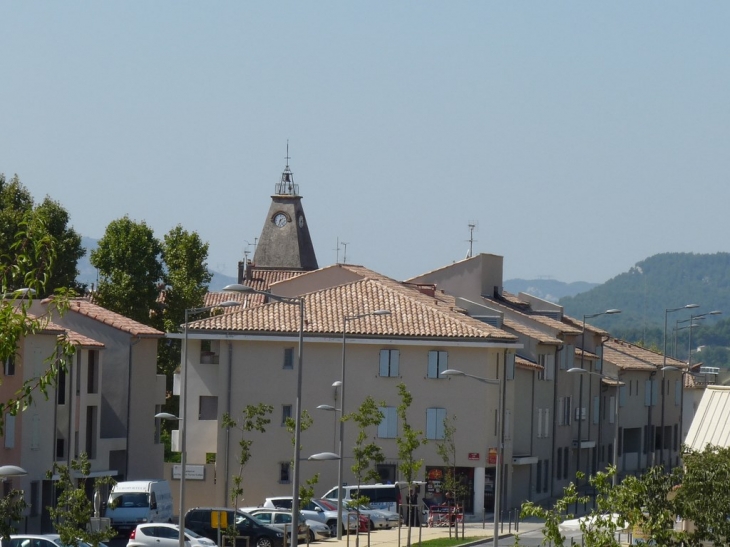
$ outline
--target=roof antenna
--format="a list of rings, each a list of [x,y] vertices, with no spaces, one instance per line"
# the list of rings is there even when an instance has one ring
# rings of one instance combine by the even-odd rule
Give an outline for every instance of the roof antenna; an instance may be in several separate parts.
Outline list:
[[[477,227],[476,221],[469,221],[468,226],[470,232],[470,236],[468,241],[469,243],[469,248],[467,252],[466,259],[473,258],[473,243],[476,241],[473,236],[474,231]]]
[[[347,247],[348,243],[343,241],[343,242],[340,243],[343,245],[344,249],[343,260],[343,264],[347,264]]]
[[[336,264],[339,264],[339,258],[340,244],[339,237],[337,237],[336,242]]]

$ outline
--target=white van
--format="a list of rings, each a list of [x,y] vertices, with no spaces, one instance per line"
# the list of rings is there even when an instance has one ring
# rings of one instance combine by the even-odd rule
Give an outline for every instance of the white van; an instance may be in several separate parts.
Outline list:
[[[369,500],[370,508],[398,512],[401,502],[404,501],[404,493],[407,494],[407,483],[399,483],[394,484],[385,484],[363,485],[358,486],[354,485],[343,486],[343,491],[342,498],[344,502],[349,502],[355,497],[366,496]],[[337,486],[326,493],[323,498],[337,502],[338,495]]]
[[[112,527],[119,532],[131,531],[138,524],[152,522],[171,523],[173,515],[173,505],[169,483],[165,480],[140,480],[134,481],[120,482],[114,485],[110,494],[105,513]]]

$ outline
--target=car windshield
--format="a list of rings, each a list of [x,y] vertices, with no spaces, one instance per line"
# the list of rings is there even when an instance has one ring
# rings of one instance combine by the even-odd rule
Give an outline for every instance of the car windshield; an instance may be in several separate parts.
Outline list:
[[[319,499],[316,503],[326,510],[336,510],[336,505],[331,503],[329,500]]]
[[[110,505],[114,507],[149,507],[149,498],[147,493],[112,493],[109,500]]]

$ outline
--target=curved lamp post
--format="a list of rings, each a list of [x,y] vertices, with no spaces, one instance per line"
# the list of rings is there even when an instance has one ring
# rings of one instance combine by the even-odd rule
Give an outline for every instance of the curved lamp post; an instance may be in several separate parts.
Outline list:
[[[503,460],[504,445],[503,408],[504,403],[503,398],[503,384],[501,379],[491,379],[473,375],[454,369],[446,369],[439,374],[444,377],[455,376],[461,376],[473,379],[486,384],[497,385],[499,389],[497,418],[498,426],[498,449],[495,473],[494,502],[494,512],[493,535],[492,546],[497,547],[499,540],[499,521],[501,505],[501,480]]]
[[[298,357],[298,362],[295,413],[294,444],[293,473],[292,518],[292,530],[297,530],[299,525],[299,476],[300,462],[301,414],[302,372],[305,302],[303,297],[289,297],[281,296],[240,284],[232,284],[224,287],[222,292],[233,292],[247,294],[260,294],[272,299],[286,304],[299,306]],[[292,544],[297,545],[298,541],[292,533]]]
[[[197,308],[193,308],[185,309],[184,320],[184,331],[182,359],[182,380],[180,388],[180,417],[165,412],[156,414],[155,418],[172,420],[176,420],[180,422],[179,432],[180,438],[181,466],[179,504],[179,547],[185,547],[184,523],[185,515],[185,490],[186,468],[186,409],[188,405],[187,396],[188,356],[188,325],[190,315],[201,313],[220,308],[232,307],[241,305],[241,303],[236,301],[227,301],[216,305]]]
[[[23,476],[27,475],[27,471],[23,468],[15,465],[2,465],[0,468],[0,480],[10,477]]]
[[[664,427],[665,427],[665,386],[664,369],[667,365],[666,363],[667,341],[667,320],[668,314],[674,312],[685,309],[694,309],[700,306],[697,304],[688,304],[681,307],[665,309],[664,333],[663,340],[663,352],[662,375],[662,379],[661,386],[662,390],[661,409],[661,435],[660,458],[661,465],[665,467],[664,456],[664,446],[666,442]],[[653,441],[651,438],[650,443]]]
[[[620,379],[618,376],[614,377],[600,373],[586,370],[582,368],[573,367],[567,370],[567,372],[572,373],[590,374],[593,375],[610,380],[616,383],[616,394],[614,414],[615,427],[614,436],[613,458],[613,462],[616,467],[616,471],[612,478],[612,485],[615,487],[617,483],[618,467],[619,420],[619,399]]]
[[[342,498],[343,494],[342,490],[344,458],[344,420],[343,420],[345,408],[346,362],[346,342],[347,326],[349,322],[372,316],[383,316],[392,314],[390,310],[383,309],[370,312],[352,315],[346,315],[342,317],[342,344],[341,375],[340,384],[341,390],[340,405],[341,417],[339,427],[339,450],[340,456],[338,459],[338,495],[337,497],[338,505],[337,539],[342,540]]]
[[[576,467],[577,471],[580,471],[580,467],[582,447],[582,422],[583,382],[583,376],[580,376],[579,385],[579,390],[578,413],[579,411],[578,428],[577,454]],[[580,369],[584,371],[585,338],[586,319],[607,315],[618,314],[622,311],[618,309],[609,309],[602,312],[591,314],[583,314],[581,341],[581,350]],[[578,512],[578,502],[576,499],[575,507],[575,511]],[[579,479],[576,477],[576,489],[579,485]]]

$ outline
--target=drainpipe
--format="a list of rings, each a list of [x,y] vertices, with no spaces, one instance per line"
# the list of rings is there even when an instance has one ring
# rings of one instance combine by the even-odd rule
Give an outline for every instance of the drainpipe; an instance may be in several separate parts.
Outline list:
[[[224,480],[224,500],[223,505],[226,506],[229,495],[229,468],[230,432],[230,428],[226,428],[225,439],[225,461],[224,465],[225,469]],[[226,412],[229,416],[231,413],[231,395],[232,373],[232,343],[229,339],[228,346],[228,356],[227,379],[227,389]]]
[[[130,458],[129,453],[130,449],[131,411],[131,394],[132,372],[132,363],[133,347],[141,341],[141,337],[137,336],[135,341],[134,337],[131,338],[129,343],[128,362],[128,374],[127,397],[126,429],[125,466],[125,480],[129,480],[129,462]]]
[[[557,396],[559,371],[561,370],[559,360],[561,353],[564,349],[564,345],[560,345],[555,352],[556,368],[553,389],[553,406],[552,427],[551,450],[553,466],[554,469],[557,461],[556,456],[557,419],[557,415],[558,411],[557,406]],[[556,473],[552,472],[550,478],[550,496],[554,495],[554,478]]]

